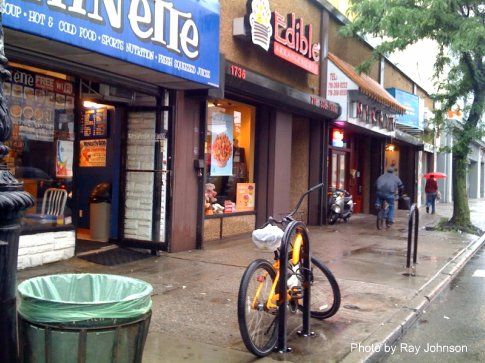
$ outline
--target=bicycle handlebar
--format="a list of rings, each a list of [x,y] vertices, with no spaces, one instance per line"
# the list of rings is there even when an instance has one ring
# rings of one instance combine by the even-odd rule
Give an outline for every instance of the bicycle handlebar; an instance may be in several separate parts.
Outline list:
[[[282,224],[284,220],[291,219],[292,216],[297,212],[301,205],[305,197],[308,195],[312,192],[323,187],[325,183],[321,183],[312,187],[303,194],[298,201],[293,211],[292,211],[281,220],[275,220],[271,215],[268,219],[268,223],[273,224],[273,223]]]
[[[311,193],[312,192],[323,187],[324,186],[323,182],[312,187],[303,194],[300,198],[294,210],[285,217],[291,217],[297,212],[301,205],[305,197]]]

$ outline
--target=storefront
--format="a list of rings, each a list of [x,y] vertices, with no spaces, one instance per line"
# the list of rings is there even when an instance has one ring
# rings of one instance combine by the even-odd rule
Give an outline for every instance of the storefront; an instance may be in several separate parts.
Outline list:
[[[470,146],[471,151],[468,156],[468,166],[467,181],[468,197],[471,199],[477,199],[483,197],[484,179],[484,173],[483,169],[484,167],[484,152],[483,152],[485,145],[484,141],[474,141]]]
[[[302,193],[310,186],[323,181],[321,166],[324,158],[321,135],[326,124],[337,117],[340,111],[338,104],[321,97],[321,75],[323,65],[320,61],[321,39],[321,9],[310,1],[299,4],[297,9],[292,2],[260,0],[235,2],[227,0],[221,2],[221,10],[227,15],[221,19],[221,28],[224,34],[234,34],[221,40],[221,52],[225,57],[223,91],[208,101],[205,146],[205,167],[203,237],[205,241],[225,237],[252,230],[266,221],[268,216],[279,218],[288,212]],[[315,193],[309,201],[305,201],[298,218],[316,224],[321,216],[323,193]]]
[[[405,108],[384,89],[381,85],[365,74],[358,74],[353,67],[330,52],[327,58],[327,98],[332,101],[337,102],[342,106],[342,113],[338,119],[334,121],[325,136],[328,140],[328,152],[329,156],[328,171],[328,180],[329,188],[335,188],[344,189],[351,193],[356,204],[354,209],[356,213],[366,213],[373,212],[372,206],[375,198],[374,182],[391,165],[402,178],[401,170],[409,168],[415,170],[413,163],[415,159],[406,154],[407,143],[398,139],[404,136],[396,136],[396,117],[405,112]],[[410,184],[414,190],[415,182]]]
[[[36,200],[36,204],[23,218],[19,254],[19,269],[71,257],[89,244],[80,242],[110,242],[151,249],[175,250],[184,248],[181,242],[185,236],[176,232],[186,229],[184,223],[196,227],[196,220],[184,219],[184,199],[197,193],[197,177],[192,174],[192,180],[183,177],[187,170],[194,174],[194,145],[205,104],[196,93],[219,86],[219,5],[217,1],[191,1],[161,2],[150,3],[142,1],[93,3],[61,1],[37,2],[4,2],[5,49],[13,80],[4,84],[4,92],[8,100],[13,123],[12,137],[8,144],[12,150],[6,160],[9,168]],[[89,198],[99,183],[97,198]],[[190,184],[183,193],[184,183]]]

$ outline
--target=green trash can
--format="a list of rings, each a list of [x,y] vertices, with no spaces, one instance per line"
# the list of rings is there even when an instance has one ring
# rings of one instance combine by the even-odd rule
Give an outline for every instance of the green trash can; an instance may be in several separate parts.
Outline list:
[[[151,316],[151,294],[153,290],[151,285],[143,281],[122,276],[102,274],[62,274],[36,277],[22,282],[18,287],[19,301],[18,310],[19,344],[20,363],[31,363],[124,363],[141,362],[143,350],[147,335]]]

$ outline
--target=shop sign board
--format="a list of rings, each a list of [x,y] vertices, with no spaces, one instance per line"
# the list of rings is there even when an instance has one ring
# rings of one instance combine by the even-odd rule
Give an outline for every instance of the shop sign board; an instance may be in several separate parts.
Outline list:
[[[219,36],[220,6],[217,0],[177,0],[173,1],[153,0],[6,0],[2,2],[3,26],[42,37],[65,43],[162,72],[200,83],[217,87],[219,83]]]
[[[233,129],[234,119],[231,115],[220,112],[211,112],[210,116],[211,144],[210,148],[211,159],[210,176],[233,176]]]
[[[254,87],[263,88],[261,97],[268,98],[270,94],[274,92],[278,95],[274,97],[279,101],[285,100],[285,102],[302,102],[306,105],[309,105],[312,111],[324,112],[326,117],[337,120],[341,110],[338,104],[322,97],[313,94],[305,93],[275,81],[269,79],[240,65],[227,61],[226,62],[226,66],[225,73],[237,80],[244,82],[244,86],[240,85],[246,89]]]
[[[314,37],[312,24],[305,24],[302,18],[297,19],[295,13],[291,13],[285,16],[275,10],[272,13],[269,0],[248,0],[247,5],[248,16],[246,18],[246,23],[250,29],[252,43],[259,46],[268,51],[272,48],[273,54],[315,75],[319,74],[320,47],[320,42],[313,42]]]
[[[333,129],[332,134],[331,143],[333,147],[343,147],[345,146],[344,141],[344,131],[339,129]]]
[[[327,76],[327,99],[336,103],[340,104],[342,111],[338,120],[343,121],[347,121],[349,116],[348,113],[348,90],[358,90],[359,88],[357,84],[355,83],[338,68],[332,61],[328,60],[327,67],[328,67]]]
[[[413,127],[419,129],[423,130],[423,125],[420,121],[420,104],[418,96],[396,88],[388,88],[387,91],[402,105],[406,108],[406,113],[402,115],[398,115],[396,118],[396,122],[402,125]]]
[[[80,156],[79,167],[106,167],[106,159],[107,139],[100,139],[98,140],[80,140]]]

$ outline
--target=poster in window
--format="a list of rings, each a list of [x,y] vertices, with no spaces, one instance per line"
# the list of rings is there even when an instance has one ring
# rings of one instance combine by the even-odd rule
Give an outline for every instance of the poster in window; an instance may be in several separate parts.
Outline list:
[[[100,139],[98,140],[84,140],[80,141],[80,156],[79,167],[106,167],[106,153],[107,139]]]
[[[234,116],[218,112],[211,113],[211,151],[210,149],[211,158],[210,176],[231,176],[233,171],[233,124],[234,122],[233,117]]]
[[[68,178],[73,176],[73,167],[74,143],[71,141],[58,140],[57,143],[56,168],[56,177],[61,178]]]
[[[55,130],[54,125],[54,114],[56,107],[62,109],[65,104],[65,95],[60,95],[53,92],[55,83],[60,81],[64,86],[64,90],[71,92],[67,94],[73,99],[73,84],[67,81],[60,80],[21,69],[11,68],[11,76],[12,83],[4,84],[4,89],[9,90],[5,94],[9,103],[13,123],[13,127],[17,129],[16,137],[21,141],[33,140],[38,141],[53,142]],[[59,96],[59,103],[56,104],[56,97]]]
[[[255,183],[237,183],[236,192],[236,208],[237,212],[254,211],[255,205]]]
[[[89,109],[85,110],[82,120],[81,129],[81,133],[83,138],[89,138],[100,137],[104,138],[107,136],[108,114],[107,108],[101,108],[99,109]]]

